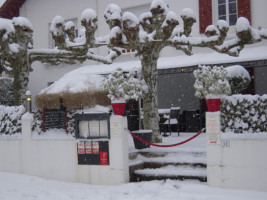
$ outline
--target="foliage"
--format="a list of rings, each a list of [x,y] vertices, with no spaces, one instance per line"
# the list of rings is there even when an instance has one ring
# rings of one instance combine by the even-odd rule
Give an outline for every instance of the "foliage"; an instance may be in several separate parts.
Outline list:
[[[209,66],[199,66],[198,69],[193,72],[193,74],[196,80],[194,86],[196,90],[195,96],[201,99],[205,98],[218,97],[222,96],[223,95],[227,95],[231,93],[231,90],[230,85],[228,79],[228,73],[223,67],[219,67],[215,66],[212,68]]]
[[[22,106],[10,106],[12,107],[6,106],[0,106],[0,135],[3,134],[10,135],[18,133],[21,133],[21,118],[25,111],[25,108]]]
[[[34,120],[32,126],[32,132],[34,132],[38,134],[42,134],[43,132],[43,115],[42,110],[41,110],[38,109],[33,111]],[[67,114],[68,120],[67,122],[68,134],[72,134],[70,135],[75,136],[75,122],[74,115],[79,111],[72,109],[68,109]]]
[[[0,104],[10,106],[12,106],[14,101],[13,92],[13,79],[9,78],[2,78],[4,77],[0,78]]]
[[[121,68],[118,68],[115,72],[111,73],[103,82],[103,86],[106,91],[108,91],[108,97],[113,101],[124,99],[127,100],[133,99],[137,100],[145,94],[147,89],[146,83],[142,80],[137,80],[139,79],[134,78],[128,74],[124,74]]]
[[[247,70],[243,67],[239,65],[235,65],[233,66],[227,67],[226,69],[228,73],[229,77],[229,83],[231,87],[232,94],[239,94],[246,89],[249,85],[251,81],[250,75],[249,74]]]
[[[232,95],[234,96],[223,97],[221,104],[221,119],[222,131],[227,132],[231,131],[237,133],[254,132],[252,133],[261,132],[267,132],[267,95],[260,96],[258,95]]]

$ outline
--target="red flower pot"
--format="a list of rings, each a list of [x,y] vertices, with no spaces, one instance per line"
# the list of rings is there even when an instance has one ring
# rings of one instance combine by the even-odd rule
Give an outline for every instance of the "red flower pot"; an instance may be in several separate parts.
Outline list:
[[[112,106],[114,115],[119,115],[123,116],[126,104],[127,103],[112,103]]]
[[[221,100],[219,99],[206,99],[206,102],[208,109],[209,112],[215,112],[220,111],[220,106]]]

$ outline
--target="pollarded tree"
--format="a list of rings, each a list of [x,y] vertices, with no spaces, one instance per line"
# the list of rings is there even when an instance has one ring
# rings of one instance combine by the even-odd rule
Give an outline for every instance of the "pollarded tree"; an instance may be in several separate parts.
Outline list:
[[[232,56],[238,56],[239,52],[243,49],[246,44],[252,44],[267,38],[267,33],[266,29],[261,31],[251,28],[248,20],[242,17],[237,20],[236,29],[236,33],[237,37],[228,41],[225,41],[229,27],[226,21],[218,21],[217,26],[211,25],[206,29],[205,36],[201,37],[195,37],[191,36],[192,25],[197,21],[194,12],[190,9],[183,9],[181,16],[183,22],[183,26],[179,26],[178,16],[173,12],[169,11],[169,7],[164,0],[154,0],[151,5],[150,11],[141,15],[139,19],[133,13],[125,12],[122,16],[121,9],[116,5],[110,4],[105,12],[105,18],[111,30],[109,47],[113,48],[117,47],[131,49],[136,49],[142,65],[142,75],[148,86],[148,92],[144,99],[143,109],[144,113],[144,129],[153,129],[153,142],[161,142],[161,137],[158,122],[159,122],[157,93],[157,62],[159,58],[160,51],[166,46],[170,46],[182,51],[187,55],[192,55],[192,47],[208,47],[218,52],[228,54]]]
[[[169,7],[165,0],[154,0],[151,5],[150,11],[141,15],[139,19],[132,13],[126,12],[122,15],[120,7],[114,4],[109,4],[104,14],[107,23],[110,28],[110,33],[108,39],[98,38],[94,37],[97,29],[97,17],[95,12],[91,9],[86,9],[82,14],[81,19],[81,23],[85,30],[83,36],[73,39],[74,31],[72,23],[65,23],[63,17],[57,16],[53,21],[51,27],[52,36],[57,46],[56,48],[51,50],[25,49],[23,54],[28,55],[21,59],[26,69],[30,69],[30,64],[35,61],[53,64],[65,63],[72,64],[79,62],[83,62],[88,59],[110,64],[120,54],[117,48],[135,49],[141,61],[142,67],[142,76],[148,86],[148,92],[144,99],[144,104],[143,108],[144,114],[144,129],[153,129],[153,142],[161,142],[161,136],[159,130],[159,122],[157,93],[157,62],[159,58],[160,51],[166,46],[170,46],[182,51],[187,55],[192,55],[192,47],[207,47],[221,53],[237,56],[246,44],[252,44],[267,38],[267,29],[257,30],[251,28],[248,20],[242,17],[238,19],[236,26],[236,38],[230,40],[226,40],[227,33],[229,28],[228,24],[224,21],[220,20],[216,25],[211,25],[206,29],[205,36],[199,37],[195,37],[191,36],[192,25],[196,22],[196,17],[191,9],[183,9],[181,16],[183,23],[180,27],[177,15],[173,12],[169,11]],[[10,41],[6,39],[6,33],[1,32],[1,26],[0,31],[1,58],[9,62],[10,53],[5,58],[5,49],[10,49]],[[111,49],[109,54],[106,57],[93,54],[90,49],[100,47],[106,45]],[[68,39],[64,38],[64,31],[68,35]],[[26,65],[24,60],[28,61]]]

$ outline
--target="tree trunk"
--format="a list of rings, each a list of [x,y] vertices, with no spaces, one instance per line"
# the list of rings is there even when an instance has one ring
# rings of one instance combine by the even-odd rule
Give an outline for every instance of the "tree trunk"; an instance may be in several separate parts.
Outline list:
[[[148,92],[144,98],[143,105],[143,110],[144,114],[143,119],[144,129],[148,129],[153,130],[152,142],[157,143],[162,142],[162,139],[159,128],[159,124],[158,103],[157,78],[158,78],[157,66],[157,62],[159,57],[159,53],[160,52],[155,49],[151,48],[146,51],[143,51],[140,57],[142,66],[142,75],[148,86]]]

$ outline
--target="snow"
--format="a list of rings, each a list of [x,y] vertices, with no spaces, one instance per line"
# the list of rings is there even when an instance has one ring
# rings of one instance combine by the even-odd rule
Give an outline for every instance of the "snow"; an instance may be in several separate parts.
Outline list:
[[[64,75],[63,77],[47,88],[41,91],[41,93],[59,93],[64,91],[75,92],[84,91],[88,89],[98,89],[101,84],[103,78],[95,74],[108,74],[114,72],[117,68],[121,68],[125,71],[129,72],[135,69],[141,72],[141,63],[138,59],[137,61],[117,62],[112,63],[114,64],[106,65],[107,64],[91,65],[85,66],[72,71]],[[241,52],[239,57],[233,57],[215,52],[211,53],[203,53],[195,54],[191,56],[184,55],[172,57],[163,57],[158,60],[158,69],[165,69],[181,67],[188,67],[197,65],[202,64],[210,64],[225,63],[226,60],[228,63],[235,62],[240,62],[257,60],[266,59],[267,46],[261,46],[263,47],[246,48]],[[59,51],[57,50],[50,50],[50,52],[55,51]]]
[[[239,77],[246,78],[250,80],[250,76],[248,72],[245,68],[240,65],[232,65],[234,66],[227,67],[225,68],[232,79],[234,77]]]
[[[32,135],[32,139],[35,140],[75,140],[75,138],[70,134],[66,134],[65,129],[48,129],[50,130],[46,130],[43,134],[43,132],[40,134],[36,133],[38,132],[33,132]]]
[[[69,22],[66,22],[65,26],[65,30],[71,29],[71,28],[75,26],[73,22],[71,21],[67,21]]]
[[[227,21],[223,20],[218,20],[217,25],[218,29],[222,30],[223,28],[227,28],[228,30],[229,26],[229,25]]]
[[[31,22],[26,18],[22,17],[14,17],[12,20],[14,25],[18,25],[22,27],[27,27],[31,29],[33,29]]]
[[[242,17],[238,18],[238,19],[236,23],[236,31],[238,32],[247,31],[249,29],[250,25],[250,23],[247,18],[243,17]]]
[[[191,18],[196,19],[196,16],[194,12],[191,8],[184,8],[183,10],[182,8],[181,16],[184,16],[186,18]]]
[[[168,4],[166,0],[154,0],[151,4],[150,10],[153,9],[161,8],[164,9],[164,14],[167,14],[169,10],[169,8]]]
[[[83,92],[91,90],[91,91],[98,90],[102,90],[101,84],[104,77],[99,75],[94,74],[82,73],[77,73],[71,74],[73,73],[66,73],[62,78],[55,82],[51,85],[40,92],[40,94],[52,94],[66,92],[74,93],[75,92]]]
[[[171,200],[175,199],[184,200],[224,200],[228,199],[239,200],[267,200],[267,192],[261,192],[249,190],[238,190],[210,187],[203,183],[188,181],[177,181],[173,180],[159,181],[154,181],[123,184],[118,186],[96,185],[92,185],[54,181],[27,175],[10,173],[0,172],[0,199],[7,200],[19,199],[22,200],[39,200],[43,199],[58,200],[80,200],[84,199],[107,200],[105,199],[128,200],[147,200],[151,199],[156,200]],[[189,152],[196,152],[200,153],[205,151],[205,144],[206,134],[202,134],[188,143],[177,147],[167,148],[161,149],[163,148],[152,147],[143,151],[152,152],[169,153],[164,158],[160,157],[164,162],[175,161],[184,161],[189,162],[193,159]],[[181,133],[181,137],[173,136],[163,138],[165,144],[187,139],[196,133]],[[147,170],[147,173],[166,173],[171,176],[176,171],[176,167],[172,166],[168,166],[159,170]],[[199,172],[206,176],[206,171],[196,169],[180,168],[180,174],[193,174]],[[142,151],[142,150],[131,149],[133,146],[133,140],[129,133],[128,137],[129,141],[129,147],[131,152]],[[140,162],[145,158],[140,156],[135,159]],[[207,162],[200,156],[199,162],[203,163]],[[157,162],[160,158],[150,158],[151,160]],[[188,154],[181,154],[181,156],[176,152],[188,152]]]
[[[0,30],[6,30],[6,32],[3,36],[4,39],[7,39],[8,38],[8,34],[12,32],[15,32],[15,30],[12,24],[12,21],[7,19],[1,18],[0,19]]]
[[[81,16],[81,20],[84,20],[89,21],[93,19],[96,19],[97,17],[96,12],[92,9],[87,9],[85,10],[84,10]]]
[[[121,10],[119,6],[115,4],[112,3],[108,5],[104,13],[107,20],[120,19],[121,19]]]
[[[65,25],[65,21],[64,21],[63,17],[59,16],[56,16],[52,21],[50,28],[50,33],[51,31],[54,35],[58,36],[61,32],[59,32],[63,30],[59,30],[59,29],[58,26],[57,28],[58,24],[62,24],[63,27]]]
[[[133,13],[129,12],[125,12],[122,17],[123,22],[124,21],[128,20],[127,25],[129,27],[135,27],[139,24],[139,20],[138,19]]]
[[[33,115],[32,113],[27,112],[22,116],[22,120],[26,120],[33,121],[34,120]]]
[[[21,200],[37,200],[46,199],[55,200],[53,199],[62,200],[80,200],[84,199],[107,200],[105,199],[128,200],[147,200],[151,199],[155,200],[170,199],[189,200],[187,199],[202,200],[223,200],[227,199],[240,200],[266,200],[267,193],[245,190],[234,190],[214,188],[204,185],[189,183],[182,183],[178,181],[166,180],[168,181],[156,181],[135,183],[131,183],[118,186],[102,186],[81,184],[53,181],[48,180],[31,176],[27,176],[22,174],[15,174],[0,172],[0,193],[1,199],[6,200],[20,199]]]

